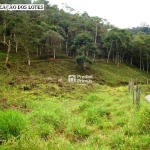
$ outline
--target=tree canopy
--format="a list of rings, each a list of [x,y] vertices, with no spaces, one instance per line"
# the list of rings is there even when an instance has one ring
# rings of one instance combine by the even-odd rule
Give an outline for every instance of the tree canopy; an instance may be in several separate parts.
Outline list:
[[[46,6],[44,11],[0,11],[0,44],[3,48],[7,55],[5,65],[6,67],[8,62],[10,52],[14,52],[18,53],[18,50],[25,55],[28,61],[28,65],[30,65],[30,55],[45,55],[48,57],[51,55],[56,56],[60,52],[69,57],[74,57],[71,59],[75,59],[77,64],[83,64],[87,62],[93,62],[97,59],[102,57],[107,59],[108,64],[111,60],[119,66],[119,64],[124,62],[129,63],[132,65],[135,65],[141,69],[146,69],[149,73],[149,43],[150,39],[149,36],[150,30],[148,25],[144,24],[140,27],[129,29],[120,29],[115,27],[109,23],[106,19],[96,16],[92,17],[86,12],[80,14],[74,11],[74,9],[70,7],[66,4],[63,5],[67,11],[58,8],[57,5],[51,5],[48,1],[44,0],[39,0],[34,3],[42,3]],[[14,4],[23,3],[32,3],[27,0],[11,0],[3,1],[5,0],[0,0],[0,3],[16,3]]]

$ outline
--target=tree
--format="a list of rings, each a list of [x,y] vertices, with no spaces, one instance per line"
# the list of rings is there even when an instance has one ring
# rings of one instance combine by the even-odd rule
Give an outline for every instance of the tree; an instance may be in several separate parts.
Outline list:
[[[12,29],[13,27],[11,25],[12,22],[11,21],[12,13],[7,13],[9,12],[5,11],[0,15],[2,15],[1,18],[2,19],[1,22],[0,29],[1,27],[0,33],[1,31],[0,35],[1,33],[1,38],[0,42],[5,46],[7,46],[7,51],[6,58],[4,66],[7,70],[7,66],[9,58],[9,54],[11,49],[12,43],[12,36],[13,38]]]
[[[97,42],[98,30],[98,26],[100,29],[100,24],[102,20],[102,18],[96,17],[92,17],[93,23],[95,27],[95,34],[94,39],[95,45]]]
[[[87,65],[85,64],[87,63],[91,64],[92,63],[91,59],[84,55],[80,55],[76,57],[76,64],[80,66],[84,66],[83,67],[85,71]]]
[[[28,64],[30,67],[31,61],[30,56],[30,52],[33,51],[35,37],[33,36],[37,34],[36,33],[35,31],[37,30],[34,30],[34,26],[32,22],[30,22],[30,19],[27,13],[26,12],[22,12],[21,16],[22,15],[24,16],[22,22],[22,23],[19,29],[18,41],[23,48],[25,50]]]
[[[47,44],[51,45],[51,47],[53,48],[54,60],[56,56],[56,49],[58,46],[56,45],[60,44],[61,41],[65,39],[58,33],[52,30],[48,30],[45,34],[44,32],[43,39],[46,40]]]
[[[68,50],[68,37],[69,39],[68,32],[69,34],[68,28],[70,23],[68,22],[70,21],[65,20],[67,21],[63,20],[58,23],[58,24],[62,29],[65,34],[63,37],[64,37],[65,41],[66,55],[67,57],[69,53]]]
[[[127,52],[130,46],[131,38],[131,33],[127,30],[115,28],[111,30],[110,30],[104,39],[104,42],[103,46],[106,50],[107,54],[107,62],[108,64],[109,60],[112,50],[113,52],[113,62],[114,60],[117,65],[118,65],[122,62],[123,62],[125,55]],[[115,60],[114,57],[114,53],[115,55]]]
[[[103,47],[107,49],[107,64],[109,61],[110,56],[113,46],[114,41],[115,43],[116,37],[115,32],[113,30],[109,32],[106,36],[104,40],[104,44]]]
[[[118,52],[120,45],[121,47],[122,42],[121,44],[121,37],[119,29],[115,28],[117,29],[110,30],[112,31],[109,31],[104,40],[104,46],[107,50],[107,62],[108,64],[109,60],[112,49],[115,50],[116,54],[115,59],[115,63],[119,62],[118,61],[119,51]],[[114,59],[114,56],[113,57]]]
[[[79,63],[83,65],[84,69],[86,68],[86,62],[90,62],[89,59],[89,52],[95,56],[95,55],[97,52],[97,47],[95,46],[93,38],[88,34],[86,33],[80,33],[82,34],[78,34],[74,39],[73,43],[72,48],[76,49],[76,50],[78,54],[77,58],[76,56],[76,61],[78,65]],[[95,58],[96,57],[92,58],[95,59]]]
[[[144,40],[146,51],[146,58],[147,70],[147,74],[149,71],[149,66],[150,52],[150,35],[147,35]]]
[[[137,36],[136,34],[134,37],[133,42],[137,47],[138,45],[140,58],[139,62],[140,66],[140,71],[142,67],[142,47],[144,43],[144,39],[145,35],[143,32],[139,32]]]

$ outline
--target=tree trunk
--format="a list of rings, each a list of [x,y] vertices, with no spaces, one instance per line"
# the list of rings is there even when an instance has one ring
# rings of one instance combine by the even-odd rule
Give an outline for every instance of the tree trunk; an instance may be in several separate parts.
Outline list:
[[[68,42],[66,42],[66,56],[68,56]]]
[[[4,40],[3,38],[3,43],[6,43],[6,39],[5,30],[3,36]]]
[[[60,52],[62,48],[61,42],[60,45]]]
[[[86,51],[86,55],[88,58],[88,51]]]
[[[118,57],[118,53],[116,53],[115,58],[115,65],[117,63]]]
[[[38,46],[37,47],[37,58],[39,54]]]
[[[141,71],[142,64],[141,51],[141,44],[140,46],[140,69]]]
[[[119,62],[118,61],[118,52],[116,52],[115,60],[115,63]],[[118,46],[117,39],[116,40],[116,51],[118,50]]]
[[[16,38],[16,34],[14,34],[14,41],[16,45],[15,46],[16,54],[18,51],[18,42]]]
[[[122,61],[121,53],[119,58],[121,58],[119,60],[121,65]]]
[[[122,64],[124,61],[124,52],[122,55]]]
[[[113,63],[115,61],[115,57],[113,52]]]
[[[27,59],[29,67],[31,63],[30,58],[30,54],[26,46],[25,48]]]
[[[7,67],[8,62],[9,58],[9,54],[11,49],[11,44],[10,39],[8,43],[9,44],[6,44],[8,48],[7,51],[6,60],[5,61],[5,65],[3,66]]]
[[[142,59],[142,67],[144,71],[144,66],[143,57]]]
[[[111,46],[110,49],[108,52],[107,62],[108,64],[109,60],[111,52]]]
[[[108,52],[107,63],[109,62],[110,54],[111,51]]]
[[[117,66],[119,66],[120,62],[120,56],[118,52],[117,59],[118,57],[117,62]]]
[[[132,66],[133,57],[130,57],[130,65]]]
[[[147,55],[147,75],[149,71],[149,64],[148,53]]]
[[[43,46],[41,46],[40,49],[40,56],[42,54]]]
[[[84,62],[83,65],[84,71],[86,68],[86,62]]]
[[[16,40],[16,47],[15,45],[16,51],[17,54],[18,50],[18,42]]]
[[[149,63],[147,63],[147,75],[149,72]]]
[[[95,45],[97,42],[97,25],[96,23],[96,27],[95,40]]]
[[[54,48],[54,60],[56,58],[56,54],[55,47]]]
[[[66,47],[66,56],[68,56],[68,34],[67,34]]]
[[[109,61],[109,60],[112,48],[113,41],[111,41],[111,45],[109,51],[107,49],[108,53],[107,64]]]
[[[95,62],[95,54],[93,54],[93,62]]]

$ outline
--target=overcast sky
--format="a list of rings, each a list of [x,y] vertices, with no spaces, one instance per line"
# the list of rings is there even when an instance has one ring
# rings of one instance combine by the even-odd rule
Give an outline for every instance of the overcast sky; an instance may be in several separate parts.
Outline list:
[[[145,22],[150,25],[150,0],[49,0],[51,5],[56,4],[60,7],[63,6],[60,4],[65,3],[69,4],[67,5],[82,13],[85,11],[91,16],[97,16],[104,19],[107,19],[107,21],[116,26],[120,28],[136,27],[141,25],[140,24],[143,22]]]

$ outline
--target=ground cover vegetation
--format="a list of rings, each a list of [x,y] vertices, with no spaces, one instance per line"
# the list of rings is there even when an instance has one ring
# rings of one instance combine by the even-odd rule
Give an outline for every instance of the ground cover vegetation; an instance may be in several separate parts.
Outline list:
[[[54,5],[53,6],[46,1],[39,0],[34,3],[45,3],[45,10],[41,12],[31,11],[4,11],[0,11],[0,113],[0,149],[5,150],[25,150],[29,149],[33,150],[66,149],[77,149],[98,150],[121,149],[150,150],[150,104],[143,98],[148,95],[150,90],[149,81],[149,63],[150,47],[149,49],[150,34],[143,32],[144,28],[137,28],[138,33],[128,29],[118,29],[102,18],[89,16],[86,12],[82,14],[77,13],[65,3],[64,5],[65,11]],[[128,92],[128,83],[131,78],[140,86],[141,95],[140,98],[140,105],[133,104],[132,96]],[[86,84],[82,85],[68,82],[68,75],[93,75],[92,84]],[[13,3],[31,3],[26,0],[14,0]],[[12,0],[7,0],[7,3],[12,3]],[[6,1],[0,0],[0,4]]]

